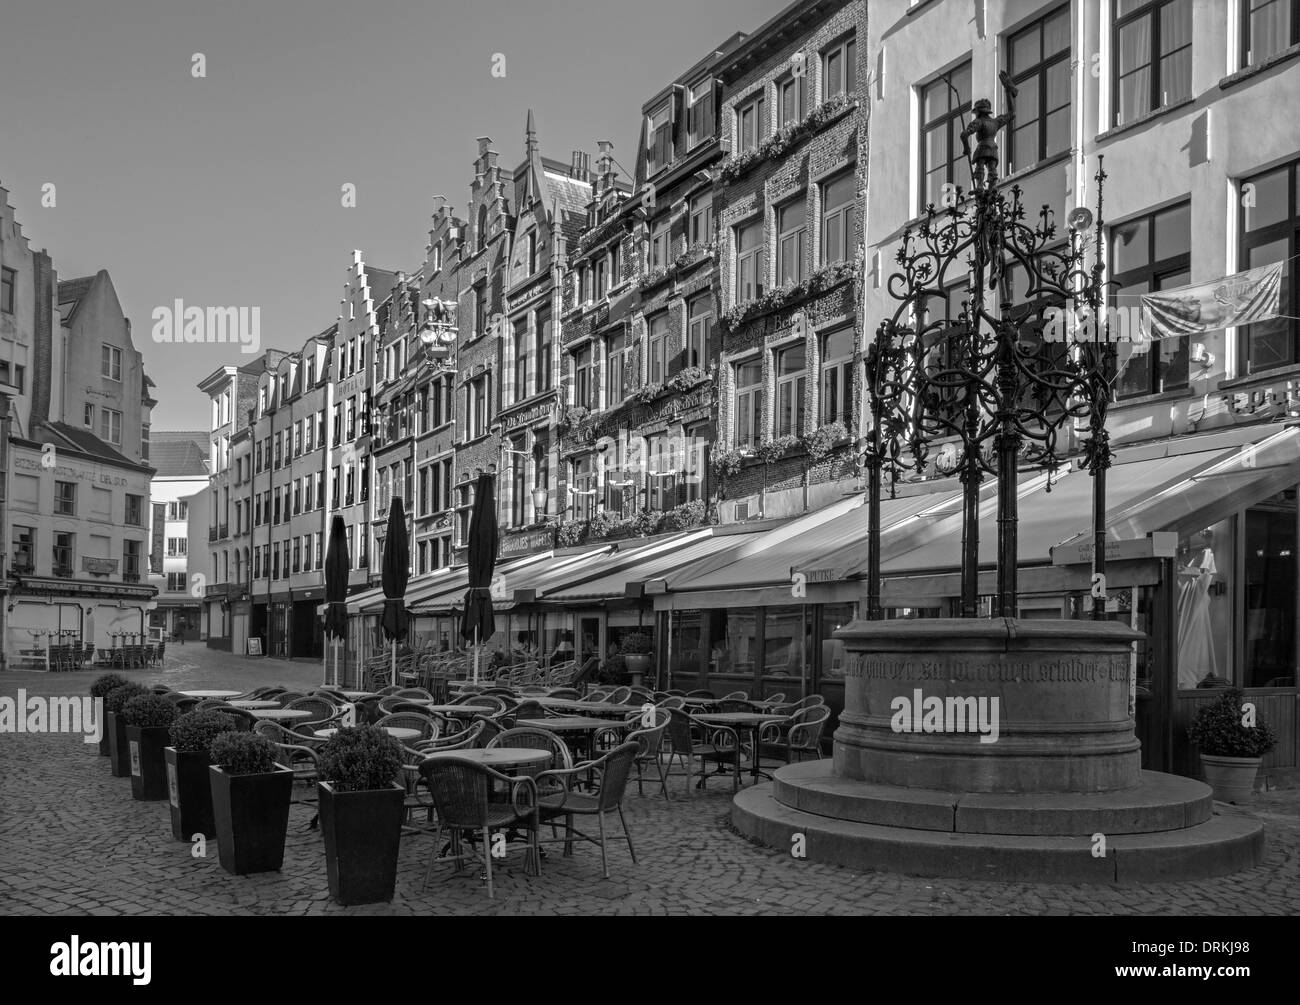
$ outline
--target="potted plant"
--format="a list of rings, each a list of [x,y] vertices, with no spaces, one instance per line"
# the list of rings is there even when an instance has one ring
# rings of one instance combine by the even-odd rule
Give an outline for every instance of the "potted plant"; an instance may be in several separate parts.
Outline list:
[[[104,707],[106,722],[105,728],[110,740],[110,759],[112,775],[116,777],[128,777],[130,773],[129,749],[126,733],[126,725],[120,714],[125,704],[135,697],[150,694],[148,689],[137,683],[127,683],[109,692],[104,699]]]
[[[220,734],[211,743],[212,764],[209,771],[213,811],[220,861],[223,868],[236,875],[279,870],[282,866],[293,780],[293,770],[276,765],[276,747],[268,738],[255,733],[233,731]]]
[[[1226,691],[1213,702],[1198,709],[1188,730],[1189,737],[1198,748],[1206,781],[1213,789],[1216,800],[1233,803],[1246,803],[1251,799],[1255,780],[1262,756],[1274,748],[1277,742],[1275,733],[1262,718],[1255,719],[1252,726],[1245,724],[1244,696],[1241,690],[1234,688]]]
[[[157,695],[149,693],[128,699],[119,716],[125,723],[127,741],[129,749],[133,799],[142,800],[156,800],[167,798],[168,792],[166,765],[163,751],[169,739],[169,727],[178,715],[174,705]]]
[[[216,711],[192,711],[178,716],[168,729],[172,745],[164,748],[173,834],[175,839],[189,842],[197,833],[209,838],[216,836],[209,775],[211,744],[221,733],[234,731],[237,726],[231,717]]]
[[[632,686],[640,688],[643,684],[644,675],[650,668],[652,649],[652,643],[650,638],[647,634],[640,632],[635,632],[624,637],[621,644],[621,651],[632,679]]]
[[[92,684],[89,692],[91,699],[104,699],[114,690],[131,682],[121,674],[113,673],[100,675]],[[99,756],[109,756],[111,731],[105,727],[99,743]],[[100,717],[103,722],[103,711],[101,710]]]
[[[405,795],[404,787],[395,782],[403,763],[401,745],[381,728],[369,724],[339,729],[320,751],[318,788],[320,825],[325,845],[328,883],[331,898],[346,906],[391,900],[394,892]]]

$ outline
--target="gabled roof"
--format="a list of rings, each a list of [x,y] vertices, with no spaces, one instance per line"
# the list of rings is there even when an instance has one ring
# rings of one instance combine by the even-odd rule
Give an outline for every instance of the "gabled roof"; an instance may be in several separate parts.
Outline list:
[[[151,436],[149,462],[155,469],[158,477],[181,477],[185,476],[206,477],[209,473],[205,451],[196,443],[191,441],[154,442]]]
[[[83,453],[115,463],[135,467],[147,467],[131,460],[88,430],[55,421],[46,421],[34,424],[33,437],[37,442],[52,442],[57,446],[61,443]]]
[[[591,184],[547,172],[546,180],[557,217],[554,223],[570,248],[576,248],[587,223],[587,206],[591,201],[593,193]]]
[[[70,325],[81,301],[89,291],[95,282],[96,276],[87,276],[59,282],[57,286],[57,294],[58,306],[64,326]]]

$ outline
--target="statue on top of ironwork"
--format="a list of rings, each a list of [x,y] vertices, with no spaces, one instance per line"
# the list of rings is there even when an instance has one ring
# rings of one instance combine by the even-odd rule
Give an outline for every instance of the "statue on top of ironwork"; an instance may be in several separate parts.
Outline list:
[[[1007,112],[996,116],[992,114],[992,104],[986,97],[975,101],[972,109],[974,117],[962,130],[960,134],[966,156],[970,164],[973,188],[990,187],[997,183],[1000,154],[997,138],[1002,129],[1013,121],[1015,116],[1014,101],[1019,92],[1005,69],[1000,75],[1006,97]],[[972,135],[976,140],[976,146],[972,153],[970,142]]]

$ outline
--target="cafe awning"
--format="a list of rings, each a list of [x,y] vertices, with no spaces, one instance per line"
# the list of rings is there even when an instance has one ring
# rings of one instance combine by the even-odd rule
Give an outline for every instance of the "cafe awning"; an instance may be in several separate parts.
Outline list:
[[[592,571],[582,577],[548,589],[538,598],[544,602],[579,606],[618,600],[635,600],[654,590],[653,584],[674,571],[709,559],[738,543],[736,535],[716,535],[711,527],[686,539],[672,541],[669,547],[638,552],[630,557],[631,562],[615,568]]]

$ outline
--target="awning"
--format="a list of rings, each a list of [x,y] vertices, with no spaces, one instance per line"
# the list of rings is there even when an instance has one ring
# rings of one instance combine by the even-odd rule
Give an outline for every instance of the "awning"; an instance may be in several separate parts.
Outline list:
[[[1152,532],[1168,530],[1191,517],[1206,519],[1214,506],[1233,506],[1242,493],[1266,496],[1300,480],[1300,437],[1295,429],[1256,427],[1256,439],[1230,446],[1208,436],[1203,444],[1191,436],[1157,445],[1118,451],[1107,474],[1107,536],[1114,541],[1142,539]],[[1088,471],[1073,469],[1055,479],[1050,488],[1042,481],[1021,494],[1018,507],[1018,553],[1020,566],[1048,564],[1054,547],[1073,547],[1090,539],[1092,532],[1093,480]],[[955,538],[950,534],[884,559],[882,577],[959,569],[960,512],[952,518]],[[979,566],[993,569],[997,559],[997,498],[989,496],[980,505]],[[860,567],[849,574],[860,577],[866,570]]]
[[[542,598],[546,602],[575,605],[589,604],[622,599],[635,599],[655,591],[655,584],[665,587],[664,578],[674,572],[708,560],[737,546],[737,535],[716,535],[711,530],[687,542],[679,542],[665,550],[657,550],[652,554],[638,554],[630,567],[609,571],[548,590]]]

